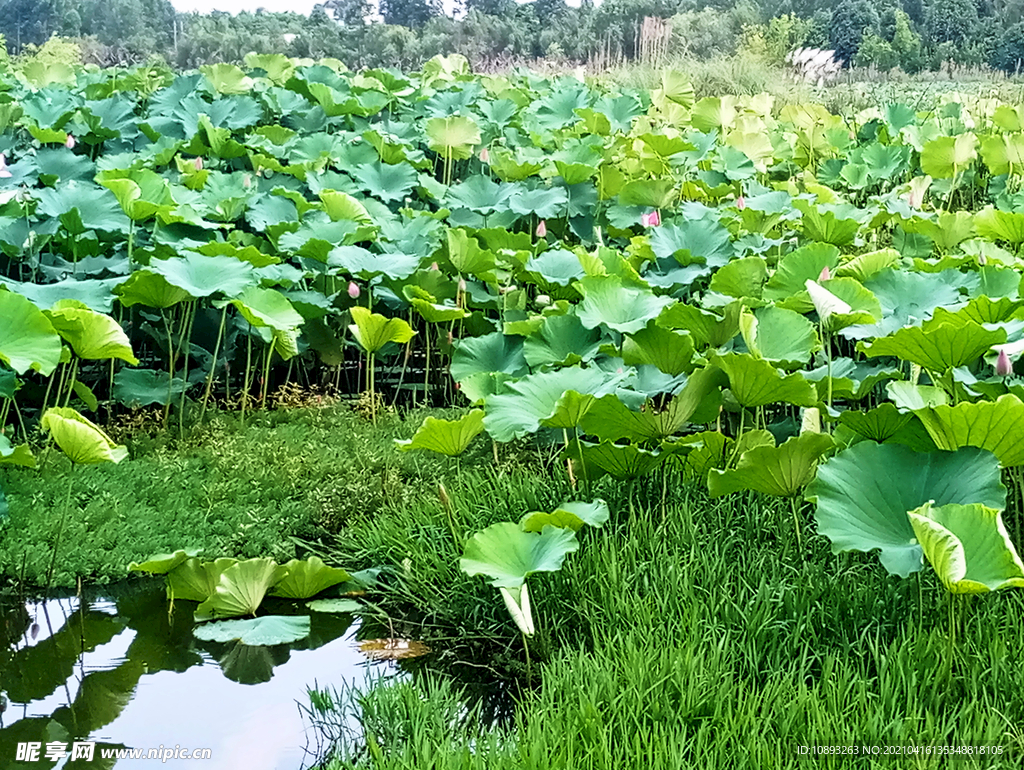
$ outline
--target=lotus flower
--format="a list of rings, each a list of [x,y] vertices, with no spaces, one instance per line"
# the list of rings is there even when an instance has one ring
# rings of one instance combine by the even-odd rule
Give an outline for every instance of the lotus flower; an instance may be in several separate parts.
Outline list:
[[[463,293],[467,291],[468,287],[467,283],[464,277],[459,279],[458,286],[458,292]]]
[[[538,224],[536,230],[536,236],[539,238],[546,238],[547,232],[546,223],[544,219],[541,219]]]
[[[660,226],[661,222],[659,211],[655,211],[648,214],[643,214],[641,217],[641,222],[644,227],[655,227]]]
[[[741,195],[736,198],[736,208],[741,211],[745,209],[745,197]]]
[[[194,160],[194,167],[197,172],[203,169],[204,165],[202,157],[196,157]]]
[[[819,275],[818,280],[820,282],[826,281],[831,279],[831,273],[829,268],[826,264],[822,269]]]
[[[545,294],[541,294],[536,297],[536,304],[540,307],[545,307],[551,304],[551,297]]]
[[[482,163],[489,163],[489,151],[487,147],[480,149],[479,158]]]
[[[12,174],[9,170],[6,163],[6,158],[4,153],[0,153],[0,178],[11,178]]]
[[[75,138],[72,134],[68,134],[64,143],[66,148],[70,150],[74,149],[77,143]]]
[[[998,354],[995,366],[995,372],[997,376],[1005,377],[1011,374],[1013,370],[1013,365],[1006,350],[1005,349],[1001,349]]]
[[[351,299],[358,299],[361,293],[359,286],[354,282],[350,282],[347,288],[347,292]]]
[[[434,271],[438,271],[439,270],[439,266],[437,262],[436,261],[431,264],[431,265],[429,269]]]

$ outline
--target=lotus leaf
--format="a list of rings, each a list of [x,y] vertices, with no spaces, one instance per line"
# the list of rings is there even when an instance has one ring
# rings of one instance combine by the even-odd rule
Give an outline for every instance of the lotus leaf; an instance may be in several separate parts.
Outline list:
[[[484,428],[484,410],[474,409],[458,420],[449,421],[428,416],[410,440],[395,440],[401,451],[420,450],[427,450],[454,457],[462,454],[473,440]]]
[[[200,604],[195,613],[197,621],[254,614],[265,596],[268,590],[286,578],[289,573],[288,569],[269,559],[250,559],[235,563],[223,570],[211,596]]]
[[[288,573],[270,589],[270,595],[294,599],[308,599],[333,586],[349,581],[352,577],[345,570],[328,566],[317,556],[312,556],[304,560],[293,559],[283,565]]]
[[[58,446],[74,464],[97,464],[106,462],[119,463],[128,456],[128,448],[116,444],[104,431],[73,409],[56,407],[47,410],[40,420],[41,427],[51,435]]]
[[[236,640],[245,646],[270,646],[291,643],[307,637],[310,632],[310,618],[306,616],[283,616],[272,615],[255,618],[238,620],[224,620],[197,626],[192,633],[197,639],[222,643]]]
[[[542,532],[547,525],[568,529],[577,532],[585,525],[593,527],[601,527],[609,520],[610,514],[608,506],[605,501],[598,499],[590,503],[580,502],[568,502],[564,503],[551,513],[543,512],[532,512],[525,515],[519,524],[525,532]]]

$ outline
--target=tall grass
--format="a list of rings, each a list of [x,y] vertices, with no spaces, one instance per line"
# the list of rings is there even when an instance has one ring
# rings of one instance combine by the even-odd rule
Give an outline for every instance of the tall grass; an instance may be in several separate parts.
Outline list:
[[[1024,755],[1024,671],[1018,641],[1024,634],[1024,601],[1012,592],[956,603],[956,643],[951,644],[946,595],[928,572],[904,581],[888,576],[872,556],[832,556],[825,541],[807,532],[800,552],[784,509],[753,496],[714,501],[677,479],[665,521],[656,504],[629,506],[627,493],[607,483],[598,491],[612,501],[613,521],[602,532],[584,534],[582,547],[561,572],[533,581],[531,590],[546,659],[538,683],[518,695],[512,722],[490,729],[480,701],[463,692],[463,719],[451,718],[460,667],[449,659],[421,678],[350,698],[352,719],[363,728],[349,735],[334,768],[578,768],[799,767],[799,745],[909,746],[1001,745],[1002,756],[956,760],[960,768],[1018,767]],[[514,629],[493,589],[459,575],[452,565],[458,555],[439,518],[425,537],[424,509],[407,514],[421,523],[402,548],[413,567],[399,588],[404,599],[440,605],[420,632],[490,647],[491,675],[522,677]],[[494,520],[513,518],[566,491],[545,489],[523,478],[477,475],[452,484],[466,531]],[[818,767],[892,767],[894,759],[881,756],[852,762],[849,756],[818,759]],[[919,755],[897,760],[907,767],[946,767],[949,758]],[[656,499],[654,488],[637,490],[636,499]],[[401,728],[402,740],[386,738]]]

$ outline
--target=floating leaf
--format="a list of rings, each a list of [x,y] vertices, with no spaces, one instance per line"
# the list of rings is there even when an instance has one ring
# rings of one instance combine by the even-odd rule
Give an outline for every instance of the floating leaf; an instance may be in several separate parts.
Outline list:
[[[306,616],[287,616],[271,615],[257,618],[238,620],[226,620],[200,625],[193,630],[193,635],[200,640],[224,643],[237,640],[243,645],[254,646],[271,646],[296,642],[310,635],[310,618]]]

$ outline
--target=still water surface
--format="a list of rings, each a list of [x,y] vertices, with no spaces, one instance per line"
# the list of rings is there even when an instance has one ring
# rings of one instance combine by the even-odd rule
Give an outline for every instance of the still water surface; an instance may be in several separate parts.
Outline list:
[[[42,602],[0,601],[0,692],[6,693],[7,707],[0,715],[0,769],[60,768],[95,770],[111,767],[190,767],[205,770],[296,770],[314,759],[305,749],[317,744],[298,707],[309,704],[306,689],[315,685],[322,689],[366,682],[370,664],[358,648],[352,615],[309,612],[301,603],[267,599],[263,605],[274,614],[310,614],[311,636],[296,643],[269,647],[199,641],[192,635],[194,603],[179,601],[172,616],[161,585],[155,582],[104,588],[103,594],[55,598]],[[102,748],[211,748],[212,759],[202,761],[101,759]],[[76,741],[97,741],[94,761],[45,760],[47,742],[69,743]],[[16,762],[17,743],[32,741],[43,743],[39,762]]]

